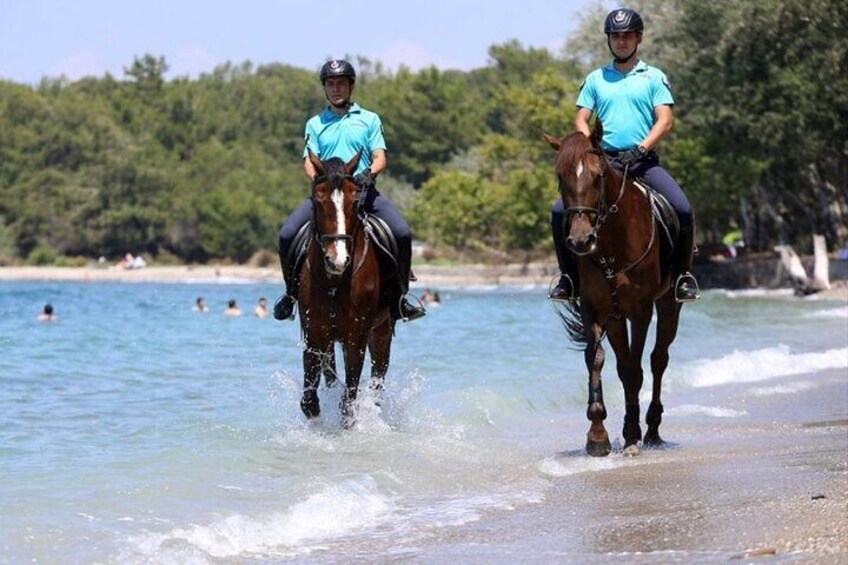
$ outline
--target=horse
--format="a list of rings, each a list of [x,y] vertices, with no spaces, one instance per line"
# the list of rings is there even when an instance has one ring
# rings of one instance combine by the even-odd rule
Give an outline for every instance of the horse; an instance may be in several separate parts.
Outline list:
[[[603,130],[600,120],[596,120],[590,138],[578,131],[561,139],[542,133],[556,153],[555,167],[560,193],[566,209],[565,233],[567,246],[575,256],[581,292],[578,300],[569,302],[564,311],[557,311],[572,341],[584,347],[584,356],[589,375],[587,418],[591,421],[585,450],[592,456],[607,456],[612,450],[604,422],[607,415],[603,397],[601,373],[606,358],[602,340],[606,335],[615,354],[617,374],[623,385],[625,400],[624,434],[624,455],[638,455],[640,439],[646,448],[664,444],[659,432],[663,409],[661,398],[662,379],[669,360],[669,349],[677,334],[681,304],[676,302],[672,288],[673,279],[668,259],[661,249],[661,230],[654,215],[649,194],[636,185],[625,169],[623,176],[608,162],[601,146]],[[650,361],[653,382],[651,403],[646,413],[647,431],[643,439],[640,424],[639,394],[643,383],[642,356],[654,308],[657,314],[656,338]]]
[[[320,405],[317,392],[322,372],[329,387],[335,384],[335,344],[340,342],[345,368],[345,387],[341,404],[343,426],[350,427],[355,423],[355,404],[367,348],[371,359],[371,389],[381,391],[388,368],[394,324],[390,317],[388,288],[382,272],[377,248],[367,234],[365,218],[358,205],[358,188],[352,176],[360,161],[360,153],[346,163],[337,157],[322,161],[310,151],[308,157],[317,172],[312,184],[313,217],[311,223],[313,236],[307,245],[305,259],[297,284],[297,297],[299,316],[305,347],[303,355],[304,385],[300,407],[308,420],[320,416]]]

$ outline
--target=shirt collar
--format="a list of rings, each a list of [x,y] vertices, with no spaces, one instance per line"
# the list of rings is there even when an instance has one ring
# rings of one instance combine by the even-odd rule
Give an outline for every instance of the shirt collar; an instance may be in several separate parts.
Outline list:
[[[604,70],[627,76],[636,72],[642,72],[646,70],[648,65],[645,61],[640,59],[634,67],[627,73],[621,73],[615,66],[615,61],[611,61]]]
[[[329,118],[341,119],[346,115],[354,113],[360,113],[362,110],[361,106],[354,102],[351,106],[347,113],[341,116],[336,115],[331,109],[329,105],[325,107],[324,112],[325,116]]]

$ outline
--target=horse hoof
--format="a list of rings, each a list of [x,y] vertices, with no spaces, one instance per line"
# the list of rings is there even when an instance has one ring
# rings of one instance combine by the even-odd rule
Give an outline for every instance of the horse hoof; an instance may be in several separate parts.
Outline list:
[[[632,444],[625,447],[622,452],[622,455],[628,457],[634,457],[639,455],[640,451],[636,444]]]
[[[302,411],[308,420],[314,419],[320,416],[320,410],[319,403],[317,398],[309,400],[305,399],[301,399],[300,406]]]
[[[647,447],[654,448],[660,448],[664,446],[666,442],[657,434],[653,434],[649,433],[645,437],[643,441],[643,445]]]
[[[595,457],[604,457],[610,454],[611,450],[611,445],[608,440],[599,442],[588,441],[586,445],[586,450],[589,455]]]

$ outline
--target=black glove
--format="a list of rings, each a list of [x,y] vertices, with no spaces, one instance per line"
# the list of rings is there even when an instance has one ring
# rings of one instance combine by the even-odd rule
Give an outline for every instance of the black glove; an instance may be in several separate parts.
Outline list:
[[[365,171],[354,176],[353,180],[362,191],[366,192],[372,190],[376,188],[375,180],[371,173],[370,169],[366,169]]]
[[[632,167],[639,163],[644,158],[647,153],[647,149],[643,145],[638,145],[630,149],[619,153],[616,158],[622,166],[628,166]]]

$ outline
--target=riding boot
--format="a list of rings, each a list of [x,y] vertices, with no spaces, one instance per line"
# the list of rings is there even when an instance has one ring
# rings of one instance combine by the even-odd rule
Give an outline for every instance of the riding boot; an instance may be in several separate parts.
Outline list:
[[[566,247],[564,242],[555,235],[554,241],[557,259],[560,270],[560,277],[558,282],[549,293],[549,299],[560,301],[568,301],[575,300],[579,297],[578,290],[579,277],[578,279],[576,262],[573,255]]]
[[[406,297],[409,287],[411,265],[399,261],[398,268],[398,272],[396,276],[397,282],[397,286],[390,301],[390,314],[392,319],[407,322],[423,317],[426,313],[424,306],[411,304]]]
[[[691,271],[695,246],[694,243],[694,225],[681,226],[681,230],[678,240],[679,247],[676,254],[675,269],[676,280],[674,288],[675,298],[678,302],[689,302],[694,301],[700,298],[700,291],[698,283]]]
[[[294,320],[294,311],[296,300],[296,285],[291,274],[287,268],[283,268],[283,276],[286,286],[286,292],[275,301],[273,312],[274,318],[281,321],[290,320]]]

